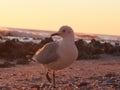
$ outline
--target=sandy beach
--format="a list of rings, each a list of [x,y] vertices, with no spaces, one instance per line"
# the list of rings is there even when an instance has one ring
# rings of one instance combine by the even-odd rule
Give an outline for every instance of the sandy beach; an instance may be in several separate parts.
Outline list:
[[[106,56],[101,57],[101,59],[95,60],[83,60],[75,61],[72,65],[65,69],[57,72],[56,75],[56,77],[57,87],[61,86],[63,87],[64,85],[64,88],[67,84],[72,83],[72,84],[76,82],[76,83],[80,83],[81,81],[88,82],[86,81],[92,82],[88,80],[89,78],[98,77],[102,77],[109,73],[112,73],[120,77],[120,57],[112,57],[108,55],[104,55]],[[39,64],[35,62],[31,62],[30,64],[26,65],[17,65],[16,67],[6,68],[0,68],[0,88],[3,87],[7,87],[14,88],[10,90],[19,90],[20,88],[24,88],[20,90],[31,90],[30,89],[31,87],[35,85],[40,85],[44,83],[48,83],[48,82],[45,77],[46,72],[46,68]],[[76,89],[74,90],[78,90],[80,89]],[[93,90],[95,89],[91,89],[89,90]],[[18,89],[14,89],[17,88],[19,88]],[[6,88],[5,90],[7,90]],[[36,88],[35,90],[37,90]],[[42,90],[41,88],[40,90]],[[67,90],[69,90],[68,88]]]

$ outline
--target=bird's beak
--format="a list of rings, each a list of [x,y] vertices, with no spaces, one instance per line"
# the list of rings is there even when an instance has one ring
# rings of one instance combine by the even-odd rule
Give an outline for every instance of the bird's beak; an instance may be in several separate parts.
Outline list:
[[[51,34],[51,36],[61,35],[59,34],[61,33],[55,33]]]

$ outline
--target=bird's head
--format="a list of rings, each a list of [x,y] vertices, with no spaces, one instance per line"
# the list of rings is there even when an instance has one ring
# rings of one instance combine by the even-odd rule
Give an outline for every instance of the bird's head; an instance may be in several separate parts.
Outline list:
[[[54,33],[50,36],[54,36],[57,35],[62,37],[63,38],[69,37],[74,38],[74,34],[73,29],[69,26],[63,26],[61,27],[60,27],[59,31],[56,33]]]

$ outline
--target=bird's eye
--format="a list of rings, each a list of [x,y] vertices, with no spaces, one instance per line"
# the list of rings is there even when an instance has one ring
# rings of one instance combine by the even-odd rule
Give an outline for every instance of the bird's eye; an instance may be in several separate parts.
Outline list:
[[[62,30],[62,32],[66,32],[66,30]]]

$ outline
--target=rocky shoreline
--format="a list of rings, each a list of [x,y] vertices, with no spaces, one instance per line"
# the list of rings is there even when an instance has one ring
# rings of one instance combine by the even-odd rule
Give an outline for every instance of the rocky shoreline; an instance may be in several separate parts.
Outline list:
[[[26,42],[20,42],[20,41],[16,39],[10,40],[6,40],[5,42],[1,42],[0,45],[0,90],[120,90],[120,67],[119,69],[120,61],[120,46],[117,42],[114,46],[111,44],[106,42],[102,43],[99,41],[93,39],[90,43],[88,43],[81,39],[77,40],[75,43],[79,51],[78,61],[76,61],[73,65],[62,71],[57,73],[56,80],[57,85],[56,89],[53,89],[52,84],[48,83],[45,78],[45,69],[44,69],[35,62],[31,62],[31,57],[33,56],[37,49],[41,48],[44,45],[49,42],[51,42],[54,40],[51,38],[47,38],[43,40],[42,39],[41,43]]]
[[[39,43],[27,42],[22,42],[17,39],[13,39],[11,40],[9,39],[4,42],[0,41],[0,59],[7,60],[4,63],[3,67],[5,67],[7,64],[11,66],[13,65],[9,64],[9,63],[15,61],[17,65],[18,64],[29,64],[30,61],[35,52],[44,45],[49,42],[51,42],[54,40],[51,38],[46,38],[44,39]],[[120,47],[119,43],[115,43],[115,45],[113,45],[109,43],[106,42],[102,43],[100,41],[93,39],[92,38],[91,42],[87,43],[87,42],[81,39],[80,39],[76,41],[75,42],[75,43],[78,49],[79,53],[78,60],[85,59],[83,60],[92,59],[97,59],[101,58],[101,54],[107,54],[113,56],[120,56]],[[1,63],[0,66],[1,67],[2,67]]]

